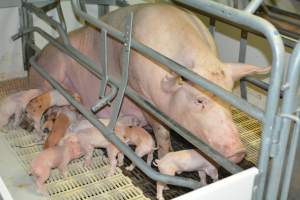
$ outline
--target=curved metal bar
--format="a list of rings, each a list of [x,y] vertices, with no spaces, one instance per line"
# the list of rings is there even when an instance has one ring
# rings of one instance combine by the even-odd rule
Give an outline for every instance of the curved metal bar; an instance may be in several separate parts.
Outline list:
[[[274,159],[272,164],[271,175],[268,188],[266,195],[266,199],[270,199],[271,200],[276,199],[278,192],[279,187],[284,163],[283,160],[285,155],[288,142],[290,126],[291,125],[291,121],[287,119],[283,119],[281,132],[280,133],[279,148],[280,150],[278,154]],[[282,110],[283,113],[291,115],[294,111],[294,102],[296,102],[295,98],[297,93],[297,89],[299,84],[300,74],[300,40],[294,49],[290,58],[289,63],[288,71],[287,80],[286,84],[289,85],[285,92],[283,97]]]
[[[222,155],[190,132],[174,121],[170,119],[144,98],[140,96],[133,90],[128,86],[126,87],[125,94],[140,106],[144,108],[167,125],[171,127],[179,134],[197,148],[201,150],[204,154],[208,155],[210,158],[223,167],[229,172],[234,174],[239,172],[243,170],[238,166],[228,160]],[[61,44],[54,38],[44,31],[37,27],[33,27],[22,32],[25,34],[33,31],[38,33],[42,36],[58,49],[71,57],[80,64],[97,77],[102,80],[103,76],[95,63],[90,59],[83,55],[76,49],[71,46],[67,47]],[[119,87],[120,82],[113,79],[109,76],[108,83]]]
[[[24,7],[28,10],[33,13],[37,16],[42,19],[51,26],[55,28],[58,32],[63,41],[66,45],[70,45],[70,40],[69,42],[68,36],[66,31],[61,24],[52,19],[48,16],[40,9],[36,7],[31,3],[23,3],[23,7]]]
[[[103,135],[107,139],[118,147],[118,149],[122,151],[129,159],[141,169],[143,169],[144,173],[153,179],[157,181],[169,183],[173,185],[181,186],[189,188],[194,189],[201,187],[202,185],[201,183],[192,179],[172,176],[160,174],[147,165],[146,163],[133,152],[132,149],[122,142],[116,135],[112,129],[110,129],[100,122],[95,115],[91,112],[85,109],[85,107],[78,102],[70,95],[66,91],[56,80],[49,76],[48,72],[36,63],[37,54],[36,56],[31,57],[30,62],[35,70],[43,77],[55,88],[75,107],[80,111],[82,115],[88,119]]]

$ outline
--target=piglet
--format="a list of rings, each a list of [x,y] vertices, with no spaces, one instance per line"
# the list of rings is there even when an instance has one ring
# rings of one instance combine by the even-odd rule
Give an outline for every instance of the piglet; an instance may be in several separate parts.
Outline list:
[[[56,168],[58,168],[61,174],[64,176],[66,175],[66,168],[68,163],[72,160],[80,157],[82,154],[80,147],[78,143],[66,142],[63,144],[65,145],[52,147],[42,151],[37,156],[31,163],[30,175],[32,175],[33,176],[37,186],[37,191],[40,193],[45,194],[44,182],[48,179],[50,175],[51,169]]]
[[[0,106],[0,128],[7,124],[11,116],[15,114],[14,119],[13,127],[16,128],[19,124],[22,112],[24,111],[29,101],[42,93],[43,92],[39,89],[32,89],[28,90],[22,91],[12,94],[6,97],[1,101]]]
[[[43,147],[46,149],[50,147],[56,146],[59,142],[64,136],[70,124],[76,121],[78,113],[70,106],[62,106],[64,107],[60,107],[52,109],[46,113],[47,116],[45,122],[42,126],[42,129],[44,133],[48,133],[48,135]]]
[[[153,159],[153,152],[158,148],[155,148],[155,143],[151,135],[144,129],[140,127],[128,126],[129,127],[121,128],[116,127],[116,132],[120,131],[124,131],[123,137],[127,142],[127,144],[134,145],[136,146],[135,152],[139,157],[143,157],[144,155],[148,155],[147,158],[147,163],[150,167]],[[132,171],[135,167],[136,166],[132,163],[130,166],[126,167],[127,170]]]
[[[49,107],[54,106],[60,106],[69,105],[70,103],[56,90],[51,90],[47,92],[46,92],[39,96],[31,100],[28,104],[26,108],[27,118],[33,120],[35,129],[41,134],[42,134],[40,125],[40,121],[43,114]],[[80,101],[80,96],[76,93],[72,93],[73,97],[77,100]]]
[[[85,156],[85,160],[84,165],[86,167],[90,166],[94,148],[105,148],[107,151],[108,156],[111,166],[110,170],[106,176],[110,176],[114,174],[116,169],[117,164],[119,165],[117,166],[122,166],[124,157],[123,153],[121,152],[102,135],[97,129],[93,127],[89,124],[87,120],[82,120],[82,121],[78,127],[77,131],[73,126],[72,130],[76,132],[69,132],[62,141],[62,144],[66,142],[76,143],[80,144],[82,151]],[[120,133],[116,132],[117,136],[124,142],[126,142],[123,138],[122,133]],[[107,125],[109,121],[107,120],[100,120],[106,125]],[[118,160],[115,158],[118,157]]]
[[[214,181],[218,180],[218,172],[215,166],[214,166],[196,151],[194,150],[182,150],[175,152],[171,152],[167,154],[163,157],[160,160],[156,159],[153,164],[158,167],[160,173],[173,176],[176,174],[174,173],[180,174],[181,172],[185,172],[198,171],[201,181],[202,186],[207,184],[206,179],[206,174],[210,176]],[[157,200],[164,200],[163,195],[163,190],[165,189],[166,185],[160,182],[157,182]]]

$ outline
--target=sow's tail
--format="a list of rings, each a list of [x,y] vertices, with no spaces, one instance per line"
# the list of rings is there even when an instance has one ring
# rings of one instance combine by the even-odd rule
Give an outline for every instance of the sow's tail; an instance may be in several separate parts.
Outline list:
[[[159,159],[155,159],[153,162],[153,165],[157,167],[158,167],[159,163]]]

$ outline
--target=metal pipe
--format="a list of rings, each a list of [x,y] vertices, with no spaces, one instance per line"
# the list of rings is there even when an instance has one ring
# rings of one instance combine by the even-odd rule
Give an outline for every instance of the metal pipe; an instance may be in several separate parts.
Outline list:
[[[241,31],[240,50],[239,48],[239,57],[238,61],[241,63],[245,63],[246,54],[247,46],[247,39],[248,33],[245,31]],[[247,100],[247,92],[246,83],[244,79],[241,79],[240,81],[240,85],[241,97],[246,100]]]
[[[184,128],[176,122],[171,119],[159,110],[144,98],[139,96],[136,92],[129,87],[127,87],[125,91],[126,95],[136,103],[140,106],[144,108],[160,120],[167,125],[171,127],[180,135],[192,144],[199,149],[205,154],[209,156],[210,158],[223,167],[229,172],[234,174],[239,172],[243,170],[238,166],[228,160],[222,155],[218,152],[212,148],[200,139]],[[24,31],[26,33],[33,31],[37,32],[57,48],[71,57],[80,64],[92,73],[99,79],[103,78],[101,73],[96,64],[90,59],[83,55],[76,49],[71,46],[67,47],[61,44],[51,36],[39,28],[37,27],[33,27]],[[109,76],[108,83],[116,86],[120,86],[120,82],[113,79]]]
[[[291,139],[290,147],[287,160],[287,163],[284,176],[283,175],[284,178],[282,186],[282,189],[280,197],[281,200],[285,200],[288,199],[288,195],[291,179],[293,171],[294,164],[297,148],[299,140],[300,126],[300,111],[298,111],[296,115],[298,118],[299,119],[295,121],[295,126],[292,134]]]
[[[119,150],[120,150],[137,166],[148,176],[154,180],[174,185],[181,186],[189,188],[194,189],[201,187],[201,183],[192,179],[172,176],[167,175],[163,175],[157,172],[150,167],[140,158],[125,144],[118,138],[112,129],[110,129],[100,122],[93,113],[87,110],[69,94],[66,91],[56,80],[49,76],[47,71],[37,64],[35,60],[37,56],[33,56],[30,60],[33,68],[44,78],[56,89],[75,107],[80,111],[82,115],[90,121],[101,133],[104,137],[117,146]]]
[[[271,174],[267,191],[266,195],[266,199],[272,200],[277,198],[283,167],[283,161],[286,151],[289,135],[290,126],[291,122],[290,119],[283,118],[282,128],[280,134],[279,147],[280,151],[276,157],[274,157],[271,170]],[[294,105],[297,100],[295,99],[299,82],[300,72],[300,40],[294,50],[289,60],[289,64],[287,76],[287,81],[285,85],[289,85],[288,86],[284,94],[282,105],[282,113],[287,115],[291,115],[294,111]]]
[[[90,109],[94,112],[96,112],[104,106],[111,103],[108,103],[114,98],[117,92],[117,88],[116,87],[112,85],[111,88],[111,90],[109,94],[105,96],[104,96],[99,100],[96,102],[96,104]]]
[[[263,0],[252,0],[247,6],[245,9],[246,12],[253,13],[257,10],[260,5],[262,4]]]
[[[136,49],[141,53],[146,55],[164,65],[167,66],[178,74],[191,81],[199,85],[205,89],[209,90],[224,100],[230,103],[239,109],[248,113],[248,114],[261,121],[263,120],[263,111],[258,107],[251,104],[246,101],[235,96],[230,92],[226,91],[222,88],[203,77],[202,77],[185,67],[179,64],[148,47],[132,39],[132,48]],[[102,29],[103,28],[107,30],[110,35],[119,40],[123,41],[123,34],[119,31],[100,20],[89,15],[81,11],[78,6],[78,0],[71,0],[73,9],[76,14],[84,19],[98,28]],[[271,32],[272,30],[267,29]]]
[[[30,3],[23,3],[23,7],[27,9],[31,12],[33,13],[41,19],[43,20],[56,30],[57,30],[64,43],[67,45],[70,45],[70,41],[69,41],[67,33],[64,29],[61,24],[52,19],[44,13],[42,9],[37,8],[37,7]]]

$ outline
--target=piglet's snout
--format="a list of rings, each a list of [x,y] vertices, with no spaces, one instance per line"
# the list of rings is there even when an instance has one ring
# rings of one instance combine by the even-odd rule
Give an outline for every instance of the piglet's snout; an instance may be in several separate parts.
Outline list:
[[[48,128],[44,128],[43,131],[44,133],[48,134],[50,132]]]

